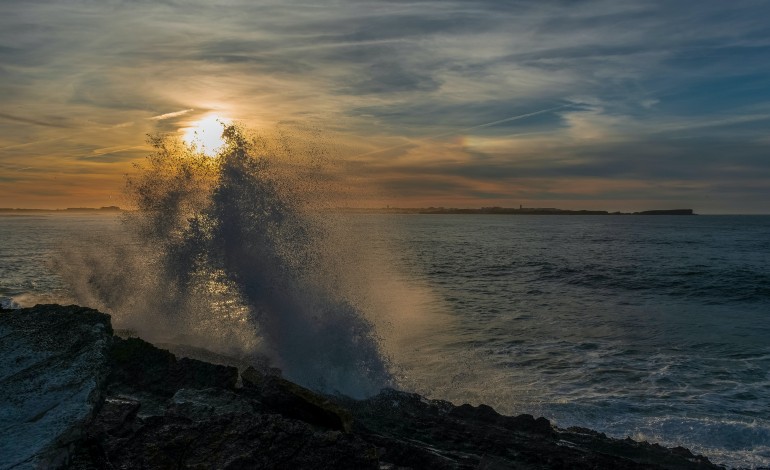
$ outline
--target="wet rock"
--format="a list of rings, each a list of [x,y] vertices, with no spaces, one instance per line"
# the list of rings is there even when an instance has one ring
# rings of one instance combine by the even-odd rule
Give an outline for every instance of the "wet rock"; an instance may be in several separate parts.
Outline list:
[[[266,375],[251,368],[243,373],[243,388],[235,388],[234,368],[218,366],[184,358],[180,359],[141,340],[131,338],[117,342],[111,353],[113,369],[106,387],[110,393],[130,393],[122,396],[109,396],[95,418],[75,460],[77,469],[104,468],[308,468],[329,469],[378,468],[378,455],[376,447],[360,438],[340,431],[350,427],[351,416],[347,412],[324,397],[275,375]],[[199,372],[209,371],[208,376]]]
[[[141,406],[140,402],[135,400],[119,397],[107,397],[102,404],[98,412],[97,418],[91,424],[89,431],[93,434],[104,434],[120,438],[128,436],[134,431],[132,425]]]
[[[267,410],[323,427],[348,432],[352,429],[353,419],[349,412],[322,395],[300,386],[277,375],[260,373],[255,368],[249,368],[242,373],[242,378],[244,389],[251,391],[258,397]]]
[[[359,437],[332,431],[317,431],[306,423],[273,414],[246,414],[228,413],[206,419],[192,419],[176,415],[157,416],[145,419],[137,431],[127,440],[111,439],[103,442],[102,446],[111,466],[115,468],[138,469],[172,468],[315,469],[378,469],[377,449]]]
[[[184,358],[178,359],[169,351],[157,348],[151,344],[139,338],[120,339],[116,337],[110,353],[110,363],[111,369],[109,384],[111,392],[129,391],[140,391],[152,393],[169,398],[182,388],[216,388],[233,389],[238,379],[238,372],[236,368],[208,363],[194,359]]]
[[[230,414],[241,414],[258,413],[263,410],[260,402],[226,390],[210,388],[201,390],[189,389],[181,389],[173,396],[166,413],[185,417],[192,420],[204,420]]]
[[[112,338],[108,316],[80,307],[40,306],[30,309],[0,313],[0,468],[67,467],[74,469],[194,468],[255,469],[489,469],[713,469],[719,467],[683,448],[668,449],[656,444],[615,439],[585,428],[558,429],[547,420],[529,415],[503,416],[487,405],[458,405],[390,389],[366,400],[324,395],[292,383],[266,364],[244,370],[239,380],[237,369],[176,356],[137,338]]]
[[[511,417],[501,415],[489,406],[454,405],[441,400],[428,400],[418,395],[391,390],[386,390],[376,396],[364,401],[347,400],[343,404],[350,409],[358,424],[357,434],[381,447],[381,460],[394,468],[497,469],[551,469],[555,468],[574,469],[716,469],[706,458],[659,446],[627,440],[612,439],[593,431],[585,433],[579,428],[561,430],[552,426],[548,420],[527,415]]]
[[[90,309],[73,306],[38,305],[31,308],[0,312],[0,468],[42,468],[62,466],[67,463],[74,445],[83,435],[85,426],[99,402],[102,384],[107,372],[107,354],[112,338],[109,316]]]
[[[515,431],[527,433],[538,434],[547,437],[554,437],[556,433],[548,420],[542,417],[535,419],[532,415],[524,414],[514,417],[504,416],[497,413],[492,407],[482,404],[477,407],[466,404],[462,405],[451,409],[449,415],[456,418],[476,421],[493,425],[501,426],[511,431]]]

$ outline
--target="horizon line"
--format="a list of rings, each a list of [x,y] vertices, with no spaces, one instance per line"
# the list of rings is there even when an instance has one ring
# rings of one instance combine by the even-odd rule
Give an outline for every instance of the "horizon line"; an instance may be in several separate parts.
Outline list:
[[[352,211],[381,211],[385,212],[406,211],[414,212],[430,210],[437,211],[480,211],[484,210],[511,211],[557,211],[578,213],[583,212],[603,212],[609,215],[621,215],[652,211],[692,210],[688,209],[648,209],[635,211],[592,209],[564,209],[549,207],[510,207],[498,206],[464,207],[431,206],[423,207],[399,207],[387,205],[383,207],[336,207],[328,210]],[[56,208],[36,208],[0,207],[0,212],[75,212],[79,211],[90,212],[98,211],[107,212],[131,212],[136,209],[127,209],[116,206],[102,206],[100,207],[78,207]],[[742,213],[720,212],[697,212],[693,211],[693,215],[715,215],[733,216],[744,215],[748,216],[755,215],[770,215],[770,212],[748,212]],[[425,215],[441,215],[440,213]],[[525,212],[517,215],[526,215]],[[488,212],[487,214],[494,215]]]

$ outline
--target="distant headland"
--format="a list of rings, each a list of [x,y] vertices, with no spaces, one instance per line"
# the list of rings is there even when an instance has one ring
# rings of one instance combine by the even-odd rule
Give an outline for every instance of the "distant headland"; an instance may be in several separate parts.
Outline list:
[[[351,212],[372,213],[407,214],[490,214],[513,215],[695,215],[692,209],[683,209],[651,210],[636,212],[612,212],[600,210],[569,210],[553,208],[528,208],[521,206],[519,208],[497,207],[467,208],[451,208],[439,207],[417,208],[402,208],[390,207],[375,209],[352,209]]]
[[[116,206],[105,206],[98,208],[89,208],[83,207],[60,209],[38,209],[16,208],[0,208],[0,213],[30,213],[28,212],[39,213],[53,212],[60,213],[75,213],[86,212],[90,213],[97,212],[120,212],[124,210]]]
[[[675,209],[651,210],[636,212],[612,212],[600,210],[570,210],[554,208],[528,208],[520,206],[519,208],[500,207],[462,208],[429,207],[425,208],[402,208],[389,206],[385,208],[347,208],[342,210],[351,213],[404,214],[490,214],[513,215],[696,215],[692,209]],[[107,206],[98,208],[88,208],[84,207],[60,209],[36,209],[14,208],[0,208],[0,214],[17,213],[90,213],[121,212],[126,211],[116,206]]]

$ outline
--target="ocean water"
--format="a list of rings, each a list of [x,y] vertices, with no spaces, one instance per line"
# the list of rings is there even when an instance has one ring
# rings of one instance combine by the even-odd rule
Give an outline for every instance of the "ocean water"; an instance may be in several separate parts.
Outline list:
[[[669,446],[682,445],[729,466],[758,467],[770,464],[770,216],[512,216],[476,215],[349,215],[349,239],[366,240],[367,253],[356,268],[369,271],[369,280],[394,309],[410,308],[405,314],[420,319],[402,328],[395,316],[388,327],[401,335],[382,335],[397,385],[436,398],[493,405],[502,414],[530,413],[545,416],[560,426],[586,426],[620,438],[628,436]],[[123,229],[119,217],[110,215],[34,215],[0,216],[0,299],[5,305],[81,301],[61,268],[61,252],[101,244]],[[424,293],[409,303],[400,302],[410,291]]]
[[[438,394],[492,403],[503,412],[523,410],[553,419],[559,426],[585,426],[615,436],[688,447],[724,464],[749,467],[770,465],[770,216],[616,216],[458,216],[400,216],[401,245],[410,247],[401,261],[434,288],[455,320],[452,331],[437,342],[425,337],[422,347],[442,354],[433,369],[446,377],[458,372],[445,363],[459,356],[470,362],[455,380],[447,380]]]
[[[0,214],[0,304],[6,308],[18,305],[29,306],[39,303],[75,302],[71,291],[54,266],[54,262],[59,253],[70,243],[87,245],[119,230],[121,220],[117,214],[75,214],[41,212],[18,214]]]

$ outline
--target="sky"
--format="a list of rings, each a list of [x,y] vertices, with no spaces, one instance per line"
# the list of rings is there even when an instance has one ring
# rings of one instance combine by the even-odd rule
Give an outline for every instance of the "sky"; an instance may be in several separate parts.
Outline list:
[[[220,117],[254,129],[299,126],[317,129],[352,175],[359,206],[444,207],[514,206],[612,210],[692,208],[701,213],[769,213],[770,205],[770,1],[679,0],[396,1],[340,0],[301,3],[293,0],[214,1],[0,0],[0,207],[55,208],[120,204],[126,174],[148,154],[146,134],[184,135],[200,121]]]

